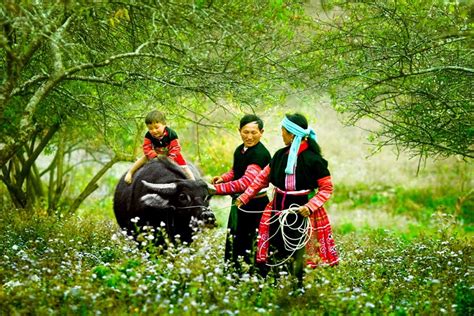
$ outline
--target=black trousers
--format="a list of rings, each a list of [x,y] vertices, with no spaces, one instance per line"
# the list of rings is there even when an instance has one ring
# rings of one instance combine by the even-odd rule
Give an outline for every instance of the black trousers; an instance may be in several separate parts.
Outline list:
[[[269,201],[268,197],[266,195],[263,197],[251,199],[249,203],[243,206],[242,209],[249,211],[248,213],[239,209],[234,205],[235,199],[232,199],[232,205],[229,216],[228,223],[228,231],[226,239],[225,252],[225,259],[233,263],[237,269],[241,269],[239,258],[248,264],[254,265],[255,261],[256,245],[257,232],[262,213]]]

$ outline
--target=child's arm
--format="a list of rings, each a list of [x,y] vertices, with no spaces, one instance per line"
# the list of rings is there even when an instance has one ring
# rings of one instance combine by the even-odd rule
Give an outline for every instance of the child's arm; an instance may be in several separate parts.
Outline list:
[[[127,184],[131,184],[133,180],[133,175],[138,169],[144,165],[147,161],[148,160],[146,156],[142,156],[141,158],[134,162],[134,163],[125,176],[124,180]]]
[[[172,140],[168,146],[168,152],[167,156],[173,160],[181,167],[187,178],[191,180],[195,180],[195,178],[192,172],[189,168],[184,158],[181,153],[181,147],[177,138]]]
[[[144,142],[142,147],[143,149],[144,154],[148,159],[152,159],[157,156],[157,154],[154,149],[152,142],[149,138],[145,137]]]
[[[186,162],[184,158],[181,153],[181,147],[179,142],[177,138],[172,140],[171,140],[170,144],[167,146],[168,150],[167,156],[173,160],[179,165],[182,166],[180,167],[186,166]]]

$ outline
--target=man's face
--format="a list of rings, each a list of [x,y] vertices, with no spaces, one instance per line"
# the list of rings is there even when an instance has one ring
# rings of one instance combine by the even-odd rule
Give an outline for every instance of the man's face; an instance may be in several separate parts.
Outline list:
[[[245,147],[252,147],[258,144],[263,133],[263,129],[260,130],[258,124],[254,122],[245,125],[239,130],[241,138],[243,142]]]
[[[148,131],[149,131],[151,135],[155,138],[159,138],[163,136],[165,131],[166,125],[167,124],[157,123],[150,123],[152,124],[147,124]]]

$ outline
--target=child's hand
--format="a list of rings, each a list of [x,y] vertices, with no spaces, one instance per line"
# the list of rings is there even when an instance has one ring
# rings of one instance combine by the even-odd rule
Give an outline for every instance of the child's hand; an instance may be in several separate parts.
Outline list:
[[[182,165],[182,170],[183,170],[186,176],[189,180],[196,180],[192,172],[187,165],[183,166]]]
[[[126,172],[128,173],[126,174],[124,180],[127,184],[131,184],[133,180],[132,178],[132,174],[130,172]]]

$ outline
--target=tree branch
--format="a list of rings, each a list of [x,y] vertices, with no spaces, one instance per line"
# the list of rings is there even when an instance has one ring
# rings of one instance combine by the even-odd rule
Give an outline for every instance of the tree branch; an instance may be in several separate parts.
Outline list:
[[[119,157],[115,156],[108,162],[104,165],[102,167],[96,175],[92,178],[84,189],[80,194],[74,201],[69,209],[69,213],[75,213],[79,207],[82,202],[93,192],[98,188],[98,184],[97,183],[100,179],[113,165],[119,161]]]
[[[23,164],[21,173],[17,176],[17,178],[16,182],[21,186],[24,180],[29,173],[31,169],[32,165],[33,165],[37,158],[43,150],[54,135],[58,130],[59,128],[59,124],[56,124],[49,128],[49,129],[46,135],[42,138],[40,143],[36,148],[32,154],[28,157],[27,161]]]

